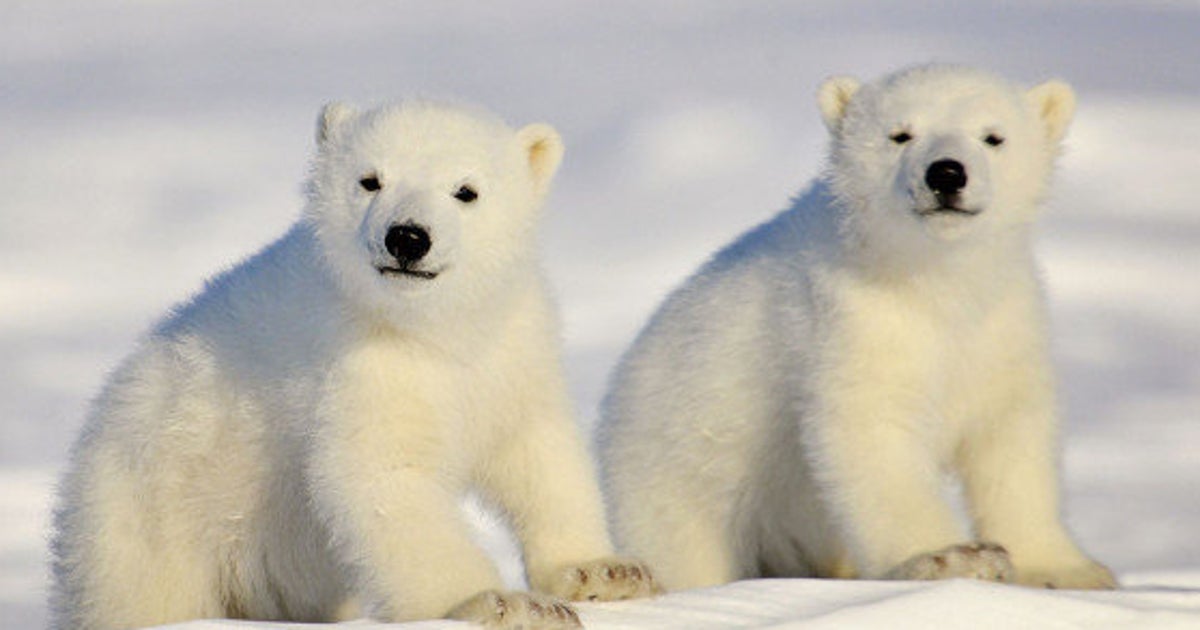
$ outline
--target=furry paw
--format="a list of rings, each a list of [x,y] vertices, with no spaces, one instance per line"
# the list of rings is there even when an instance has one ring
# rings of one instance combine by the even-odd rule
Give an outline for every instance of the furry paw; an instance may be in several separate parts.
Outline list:
[[[647,597],[660,594],[664,591],[656,582],[649,568],[641,561],[628,558],[612,557],[562,568],[537,583],[538,589],[572,601],[611,601]]]
[[[507,592],[489,590],[477,594],[456,607],[448,614],[446,618],[476,623],[490,629],[559,630],[582,628],[578,615],[569,604],[557,598],[534,593],[518,592]]]
[[[954,545],[940,550],[915,556],[891,569],[884,577],[888,579],[909,580],[932,580],[956,578],[970,578],[1000,582],[1012,582],[1015,572],[1007,552],[1003,547],[991,543],[977,542],[969,544]]]
[[[1118,582],[1110,570],[1101,564],[1088,560],[1083,564],[1053,569],[1034,568],[1017,570],[1016,582],[1023,585],[1040,588],[1057,589],[1079,589],[1110,590],[1118,587]]]

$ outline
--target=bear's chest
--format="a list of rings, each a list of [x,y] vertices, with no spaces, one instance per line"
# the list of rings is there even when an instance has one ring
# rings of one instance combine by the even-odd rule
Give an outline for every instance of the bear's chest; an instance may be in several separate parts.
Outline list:
[[[970,423],[982,421],[1010,397],[1018,396],[1028,370],[1039,370],[1044,336],[1036,291],[1019,284],[996,292],[912,290],[904,287],[844,292],[837,309],[829,312],[823,363],[839,366],[844,377],[857,383],[865,391],[876,391],[909,406],[953,435]]]

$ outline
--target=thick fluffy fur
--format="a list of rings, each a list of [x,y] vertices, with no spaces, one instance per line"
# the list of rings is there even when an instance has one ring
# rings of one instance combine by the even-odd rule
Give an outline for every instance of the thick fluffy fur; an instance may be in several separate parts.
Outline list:
[[[654,585],[638,563],[612,558],[598,488],[571,416],[560,369],[556,317],[534,254],[538,209],[563,152],[558,135],[545,124],[514,131],[488,114],[419,102],[360,112],[336,103],[322,112],[306,213],[286,234],[257,255],[211,281],[202,293],[167,317],[113,375],[96,403],[63,478],[56,520],[53,609],[58,628],[116,629],[211,616],[318,621],[358,612],[356,601],[374,616],[392,621],[454,615],[499,624],[578,625],[572,610],[557,599],[499,591],[501,580],[486,554],[472,542],[458,502],[471,486],[507,513],[522,544],[530,584],[550,596],[606,599],[647,594]],[[387,233],[394,225],[421,226],[429,235],[430,251],[404,273],[381,271],[400,266],[388,249]],[[464,185],[479,194],[473,201],[454,197]],[[378,191],[359,182],[368,176],[378,179]]]
[[[926,579],[965,576],[1058,587],[1104,588],[1115,585],[1110,572],[1081,553],[1060,522],[1054,389],[1047,349],[1044,303],[1029,232],[1074,105],[1072,91],[1055,81],[1026,91],[988,74],[962,68],[935,66],[909,69],[867,85],[843,77],[824,83],[817,99],[832,137],[828,170],[787,210],[728,246],[668,298],[618,366],[606,401],[600,439],[602,464],[618,543],[652,564],[665,587],[680,589],[763,575]],[[953,159],[965,169],[966,185],[954,195],[938,195],[926,178],[933,162]],[[945,470],[954,471],[962,483],[971,523],[965,528],[943,491]]]

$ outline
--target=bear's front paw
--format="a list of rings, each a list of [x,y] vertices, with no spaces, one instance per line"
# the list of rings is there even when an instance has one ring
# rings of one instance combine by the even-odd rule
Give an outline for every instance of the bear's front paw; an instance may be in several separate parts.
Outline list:
[[[1012,582],[1015,572],[1006,550],[999,545],[983,542],[955,545],[940,550],[915,556],[891,569],[884,577],[888,579],[907,580],[932,580],[958,578],[969,578],[1000,582]]]
[[[1023,585],[1040,588],[1057,589],[1075,589],[1110,590],[1118,587],[1118,582],[1110,570],[1101,564],[1089,560],[1082,564],[1059,568],[1018,568],[1015,581]]]
[[[477,623],[487,628],[502,629],[543,630],[561,630],[583,628],[578,615],[569,604],[557,598],[539,594],[514,591],[508,592],[490,590],[479,593],[457,606],[446,615],[446,618]]]
[[[572,601],[611,601],[647,597],[663,593],[663,589],[658,585],[646,564],[636,559],[613,557],[561,568],[545,578],[536,581],[535,585],[541,590]]]

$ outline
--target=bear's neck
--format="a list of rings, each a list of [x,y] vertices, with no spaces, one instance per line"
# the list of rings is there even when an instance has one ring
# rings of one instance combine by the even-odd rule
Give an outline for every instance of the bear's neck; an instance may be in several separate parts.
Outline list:
[[[1012,266],[1014,260],[1032,259],[1032,222],[1018,222],[1007,225],[977,225],[952,237],[935,237],[919,225],[879,226],[873,214],[855,206],[855,201],[830,195],[827,199],[831,202],[838,264],[866,275],[898,279],[944,275],[977,274],[992,275]],[[1036,216],[1034,210],[1015,208],[992,208],[987,212]]]
[[[982,285],[998,295],[1007,287],[1037,284],[1037,270],[1034,260],[1029,225],[1008,227],[986,235],[974,236],[968,241],[940,244],[919,250],[912,248],[883,247],[851,237],[843,241],[838,265],[866,283],[897,288],[906,286],[948,296],[954,294],[975,294]],[[982,283],[979,278],[988,278]]]
[[[412,341],[468,362],[482,349],[491,346],[499,330],[504,330],[512,319],[532,306],[539,307],[543,284],[537,264],[531,260],[526,263],[510,265],[489,283],[468,287],[454,284],[438,288],[440,295],[436,298],[415,300],[410,304],[349,305],[345,313],[347,334],[375,339],[395,338]]]

